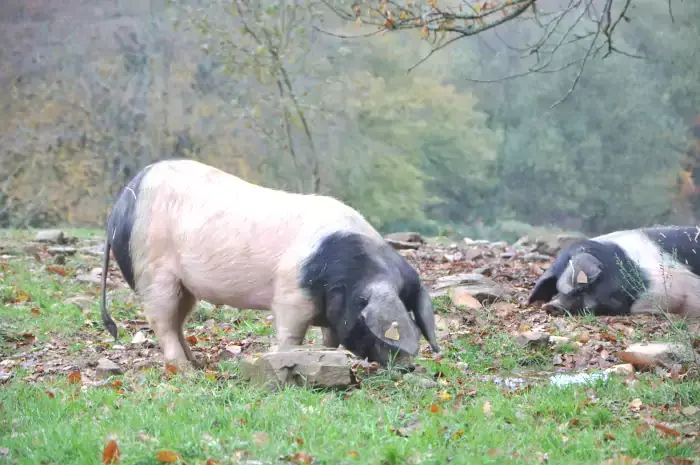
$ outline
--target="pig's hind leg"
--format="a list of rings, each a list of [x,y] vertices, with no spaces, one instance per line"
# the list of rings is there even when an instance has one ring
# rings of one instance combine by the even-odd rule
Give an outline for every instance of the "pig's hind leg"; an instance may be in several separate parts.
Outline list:
[[[190,291],[185,288],[177,277],[169,273],[159,273],[150,285],[140,293],[145,312],[163,351],[165,361],[185,366],[190,362],[197,367],[196,361],[191,352],[183,334],[184,323],[196,301]]]

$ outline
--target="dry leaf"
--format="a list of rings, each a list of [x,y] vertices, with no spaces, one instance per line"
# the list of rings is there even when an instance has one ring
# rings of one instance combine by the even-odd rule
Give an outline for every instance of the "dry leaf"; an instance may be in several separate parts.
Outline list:
[[[351,451],[346,454],[350,456],[350,457],[357,458],[359,457],[359,454],[355,451]]]
[[[630,410],[635,411],[639,411],[643,405],[642,401],[638,398],[634,398],[630,403],[629,406]]]
[[[486,416],[491,416],[493,415],[491,403],[489,401],[485,401],[482,408],[483,411]]]
[[[664,435],[667,436],[679,437],[681,433],[676,430],[661,424],[654,424],[653,426]]]
[[[212,459],[207,459],[205,465],[219,465],[219,461]]]
[[[162,463],[175,463],[182,460],[182,456],[174,452],[166,450],[162,450],[156,453],[156,461]]]
[[[429,411],[434,414],[438,413],[443,409],[437,405],[433,404],[429,407]]]
[[[114,440],[110,440],[103,450],[102,462],[105,464],[109,464],[118,463],[119,461],[120,454],[117,442]]]
[[[673,465],[694,465],[695,462],[693,460],[677,457],[669,457],[665,460],[669,463]]]
[[[452,396],[448,393],[446,391],[442,391],[438,396],[438,400],[441,402],[446,402],[450,400],[451,400]]]
[[[76,370],[71,372],[68,376],[68,381],[73,384],[77,384],[81,382],[82,378],[80,370]]]
[[[289,457],[292,464],[306,465],[310,464],[313,462],[313,458],[309,455],[305,453],[301,452],[299,452],[294,454]]]
[[[608,432],[604,433],[604,439],[607,440],[614,440],[617,438],[614,435]]]
[[[165,368],[166,376],[168,377],[172,376],[178,373],[178,369],[176,364],[167,363],[165,364]]]
[[[269,442],[269,435],[265,432],[254,432],[253,435],[253,440],[255,444],[261,447],[265,445]]]
[[[603,465],[634,465],[639,463],[639,461],[632,457],[621,455],[617,456],[612,458],[604,462],[603,461]]]
[[[197,337],[194,335],[192,335],[185,338],[186,342],[191,345],[196,345],[198,341]]]

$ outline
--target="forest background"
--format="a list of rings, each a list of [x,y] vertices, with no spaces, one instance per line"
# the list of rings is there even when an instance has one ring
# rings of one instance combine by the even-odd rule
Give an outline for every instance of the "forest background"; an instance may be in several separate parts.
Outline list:
[[[70,0],[7,0],[0,9],[0,227],[43,227],[62,224],[102,227],[118,191],[141,167],[160,159],[188,157],[207,162],[258,184],[300,192],[330,194],[357,208],[382,232],[411,229],[430,235],[452,233],[477,238],[513,240],[539,226],[598,234],[617,229],[663,223],[694,224],[700,210],[700,190],[695,185],[700,169],[700,2],[637,0],[538,0],[538,15],[526,14],[453,42],[421,60],[455,36],[448,31],[407,23],[410,9],[387,18],[351,2],[311,0],[212,1]],[[608,6],[624,18],[616,23],[614,53],[590,54],[592,39],[604,45],[606,37],[584,20]],[[365,24],[375,18],[389,30]],[[548,44],[535,41],[545,33]],[[473,4],[485,11],[488,2]],[[404,28],[391,27],[403,20]]]

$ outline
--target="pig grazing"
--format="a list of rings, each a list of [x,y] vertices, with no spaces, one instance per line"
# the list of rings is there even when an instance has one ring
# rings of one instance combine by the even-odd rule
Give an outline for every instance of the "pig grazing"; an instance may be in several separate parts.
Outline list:
[[[552,266],[540,277],[527,302],[545,301],[544,309],[552,314],[567,311],[575,315],[586,308],[599,315],[618,315],[665,312],[687,317],[700,317],[700,228],[670,226],[618,231],[573,244],[560,252]]]
[[[341,344],[359,356],[384,364],[394,355],[413,355],[418,351],[421,331],[436,353],[440,350],[436,341],[432,300],[414,268],[384,241],[382,237],[358,212],[337,200],[327,196],[295,194],[254,185],[218,169],[192,160],[169,160],[152,164],[141,170],[121,192],[108,218],[100,300],[103,323],[113,337],[117,338],[117,328],[106,309],[105,285],[111,249],[125,280],[138,297],[162,348],[165,360],[177,363],[195,362],[183,334],[183,324],[198,299],[238,308],[270,310],[274,316],[278,348],[300,345],[310,324],[322,327],[324,346],[337,347]]]

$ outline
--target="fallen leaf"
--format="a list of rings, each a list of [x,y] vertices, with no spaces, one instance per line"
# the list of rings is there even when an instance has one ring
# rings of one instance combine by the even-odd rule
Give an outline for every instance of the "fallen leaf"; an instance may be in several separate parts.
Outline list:
[[[296,464],[302,465],[306,464],[310,464],[313,462],[313,458],[309,455],[303,452],[299,452],[290,456],[290,459],[291,463]]]
[[[616,439],[615,435],[612,434],[608,432],[607,432],[605,433],[604,434],[604,439],[609,441],[614,440]]]
[[[196,345],[198,341],[197,337],[194,335],[190,335],[192,336],[189,336],[185,339],[188,344],[192,345]]]
[[[455,432],[451,436],[453,440],[460,439],[458,438],[462,437],[465,432],[464,430],[460,429]]]
[[[450,400],[451,400],[452,396],[448,393],[446,391],[442,391],[438,396],[438,400],[441,402],[446,402]]]
[[[105,447],[103,451],[102,462],[106,464],[118,463],[119,461],[120,454],[117,442],[114,440],[110,440]]]
[[[49,397],[53,399],[54,397],[55,399],[55,396],[53,392],[46,390],[45,392]]]
[[[161,463],[175,463],[182,460],[182,456],[174,452],[167,450],[161,450],[156,453],[156,460]]]
[[[635,411],[639,411],[641,408],[643,404],[641,400],[642,399],[636,398],[630,402],[629,406],[630,410]]]
[[[166,377],[169,377],[174,375],[178,373],[178,369],[176,365],[170,363],[166,363],[165,366]]]
[[[603,465],[633,465],[639,463],[635,458],[627,456],[621,455],[617,456],[603,462]]]
[[[635,432],[636,436],[640,437],[646,434],[649,430],[650,429],[648,424],[644,423],[641,423],[635,430]]]
[[[499,456],[503,454],[503,452],[499,449],[494,448],[490,448],[489,450],[488,448],[487,454],[492,457]]]
[[[269,435],[265,432],[254,432],[253,435],[253,440],[255,444],[261,447],[265,445],[269,442]]]
[[[665,460],[669,463],[673,465],[694,465],[695,462],[693,460],[677,457],[669,457]]]
[[[482,408],[483,412],[486,416],[491,416],[493,415],[491,403],[489,401],[485,401]]]
[[[219,461],[212,459],[207,459],[205,465],[219,465]]]
[[[24,333],[22,336],[24,340],[29,341],[33,341],[37,338],[31,333]]]
[[[80,370],[76,370],[71,372],[68,376],[68,381],[73,384],[77,384],[81,382],[82,378]]]
[[[437,405],[433,404],[429,407],[429,411],[434,414],[440,413],[439,412],[443,409]]]
[[[676,430],[661,424],[653,424],[654,428],[663,433],[663,435],[668,436],[679,437],[681,433]]]
[[[62,276],[66,276],[67,273],[65,269],[61,267],[48,265],[47,267],[46,265],[46,271],[52,272],[58,274]]]

